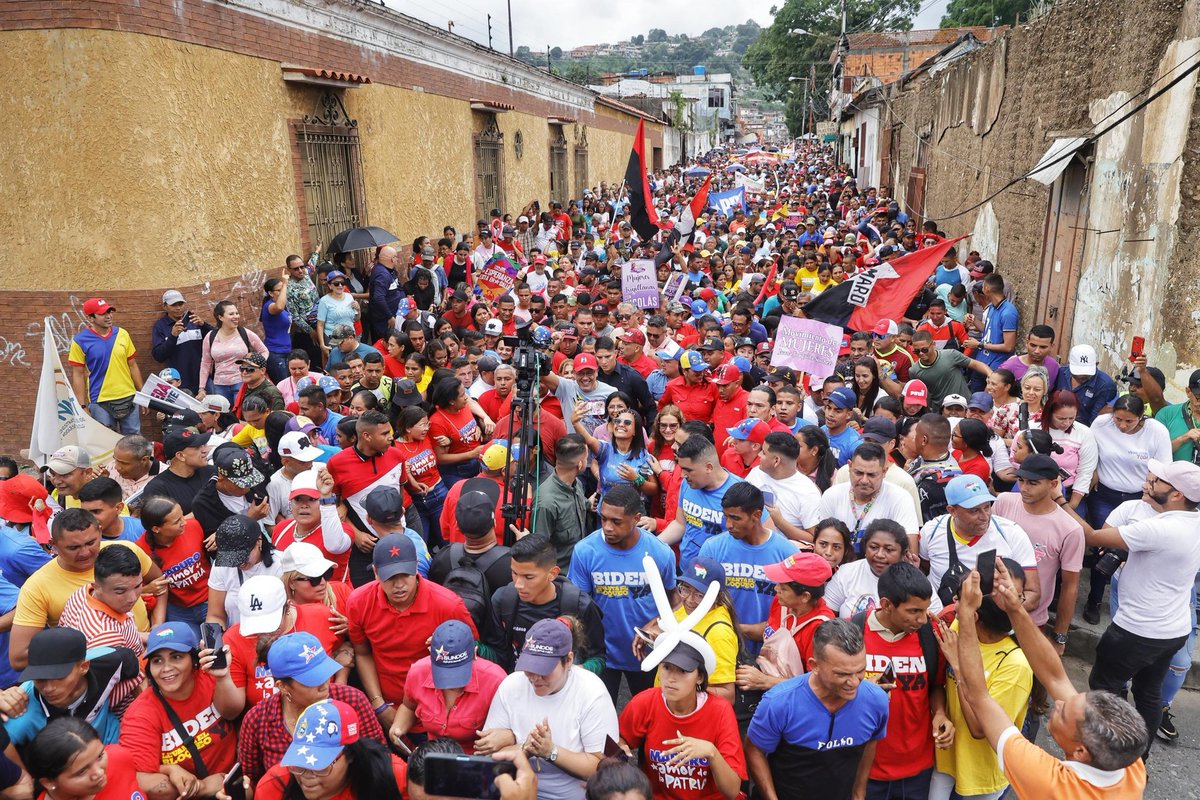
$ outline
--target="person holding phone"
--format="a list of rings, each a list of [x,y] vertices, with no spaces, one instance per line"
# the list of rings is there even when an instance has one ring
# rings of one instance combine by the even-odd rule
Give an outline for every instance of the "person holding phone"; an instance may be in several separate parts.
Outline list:
[[[202,649],[193,629],[184,623],[164,623],[153,628],[148,635],[146,669],[150,690],[142,693],[131,703],[122,720],[120,744],[130,750],[138,773],[157,773],[162,765],[176,765],[200,779],[200,788],[193,794],[203,797],[214,796],[221,787],[225,774],[236,761],[236,732],[233,722],[241,711],[233,685],[228,679],[228,667],[216,668],[217,653],[210,649]]]
[[[172,289],[165,292],[162,297],[164,313],[155,323],[152,330],[152,355],[156,361],[179,372],[182,388],[194,395],[200,389],[199,376],[204,339],[213,328],[190,311],[182,292]]]
[[[296,722],[292,740],[280,764],[271,768],[256,786],[255,800],[279,800],[302,797],[306,800],[327,800],[335,797],[341,800],[402,800],[407,778],[407,768],[403,760],[391,754],[381,742],[363,736],[360,717],[353,707],[339,700],[325,699],[306,707]]]

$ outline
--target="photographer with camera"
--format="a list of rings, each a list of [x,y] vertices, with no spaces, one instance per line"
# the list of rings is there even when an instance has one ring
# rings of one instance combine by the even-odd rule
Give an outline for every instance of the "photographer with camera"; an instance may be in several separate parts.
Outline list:
[[[1097,646],[1095,662],[1089,678],[1089,686],[1122,695],[1127,681],[1131,681],[1135,706],[1151,732],[1159,730],[1163,710],[1161,688],[1173,656],[1187,640],[1195,619],[1189,605],[1195,577],[1200,568],[1200,539],[1195,535],[1200,521],[1200,466],[1183,462],[1162,462],[1151,458],[1143,489],[1143,499],[1157,514],[1141,521],[1094,529],[1068,509],[1082,523],[1088,544],[1127,551],[1127,559],[1120,577],[1120,601],[1112,620]],[[1066,508],[1065,497],[1056,501]]]

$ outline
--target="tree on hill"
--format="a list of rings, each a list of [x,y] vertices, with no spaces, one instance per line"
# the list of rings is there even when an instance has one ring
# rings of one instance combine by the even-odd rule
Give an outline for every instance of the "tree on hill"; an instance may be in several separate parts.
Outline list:
[[[668,41],[668,36],[665,30],[660,28],[653,28],[649,30],[646,41],[654,43],[655,42],[664,42]]]
[[[950,0],[940,24],[942,28],[953,27],[1011,25],[1016,24],[1017,15],[1028,18],[1036,0]]]
[[[638,46],[642,46],[645,42],[645,35],[639,34],[632,37],[630,41],[632,45]]]

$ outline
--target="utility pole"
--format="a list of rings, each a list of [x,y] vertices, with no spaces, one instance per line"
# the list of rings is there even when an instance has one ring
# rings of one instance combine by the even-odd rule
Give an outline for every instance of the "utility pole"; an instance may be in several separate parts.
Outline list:
[[[514,57],[513,30],[512,21],[511,0],[507,0],[508,24],[508,29],[510,49],[510,57]]]
[[[489,49],[494,49],[492,43],[492,16],[489,14],[487,14],[487,22],[488,44]]]
[[[547,62],[547,68],[548,72],[552,74],[551,53],[551,49],[548,44],[546,48]]]

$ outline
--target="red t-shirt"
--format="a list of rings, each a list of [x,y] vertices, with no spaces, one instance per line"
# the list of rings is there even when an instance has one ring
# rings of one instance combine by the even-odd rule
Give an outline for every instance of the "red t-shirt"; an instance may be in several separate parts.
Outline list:
[[[658,368],[658,364],[652,359],[643,353],[637,360],[631,362],[621,361],[637,371],[643,378],[647,378],[654,370]]]
[[[544,427],[548,415],[557,420],[562,430],[562,435],[566,435],[566,426],[562,423],[563,415],[561,403],[557,396],[546,392],[539,401],[543,428],[541,432],[544,441],[548,434]],[[499,408],[499,416],[493,418],[498,428],[502,424],[506,425],[510,412],[515,393],[510,393],[503,401]],[[498,432],[494,432],[494,438],[507,438],[500,436]]]
[[[402,453],[407,468],[408,474],[421,484],[427,487],[434,487],[441,479],[431,438],[427,436],[421,442],[411,442],[399,440],[395,441],[393,447]]]
[[[460,496],[467,481],[459,481],[449,488],[439,519],[442,535],[445,542],[450,543],[461,543],[466,541],[465,537],[457,523],[455,511]],[[492,479],[501,485],[501,494],[496,506],[495,519],[496,531],[501,532],[506,529],[502,511],[504,496],[502,481],[482,473],[479,477]],[[503,534],[499,534],[498,538],[503,540]]]
[[[719,460],[722,467],[738,477],[745,478],[752,469],[759,465],[761,459],[757,455],[751,463],[746,465],[741,455],[732,447],[725,449]]]
[[[992,476],[991,465],[987,458],[980,454],[970,459],[964,460],[961,451],[955,450],[953,454],[959,465],[963,473],[976,475],[989,484]]]
[[[451,310],[444,311],[442,316],[450,322],[454,328],[456,333],[473,329],[471,313],[471,308],[467,305],[461,314],[456,314]],[[446,268],[448,275],[450,268],[448,264]]]
[[[894,642],[889,642],[871,628],[869,622],[864,627],[864,640],[867,657],[866,680],[875,680],[891,662],[896,673],[897,685],[889,694],[888,736],[879,742],[870,775],[873,780],[890,781],[912,776],[934,765],[934,747],[932,735],[932,715],[929,703],[929,671],[938,681],[939,664],[932,665],[928,672],[918,633],[911,633]],[[966,730],[958,733],[970,735]]]
[[[291,780],[291,776],[287,768],[281,765],[276,765],[267,771],[256,787],[254,795],[257,800],[282,800],[286,788]],[[394,777],[401,796],[405,796],[407,776],[407,768],[405,762],[397,756],[391,755],[391,763]],[[331,796],[328,800],[363,800],[356,798],[348,786],[339,792]]]
[[[727,437],[727,429],[734,427],[742,421],[748,418],[747,408],[748,392],[743,389],[738,389],[737,393],[727,402],[718,398],[712,413],[712,421],[714,428],[714,438],[719,444]]]
[[[451,441],[446,451],[450,454],[459,454],[469,452],[482,442],[482,432],[469,407],[465,407],[455,413],[445,409],[437,409],[431,414],[429,435],[431,440],[439,436],[445,436]]]
[[[332,554],[326,548],[320,526],[301,541],[316,546],[325,558],[334,562],[335,566],[333,581],[338,582],[348,580],[348,563],[350,556],[350,548],[338,554]],[[281,552],[297,541],[295,534],[297,524],[294,519],[288,519],[276,526],[274,530],[273,543],[276,550]],[[342,522],[342,529],[353,543],[354,529],[348,523]]]
[[[542,455],[552,466],[556,464],[555,454],[558,441],[567,434],[567,429],[560,415],[548,409],[547,404],[543,401],[539,414],[538,426],[537,431],[540,441],[540,451]],[[493,432],[493,438],[512,441],[508,408],[503,408],[500,417],[495,420],[496,426]]]
[[[895,344],[892,351],[885,355],[876,351],[872,354],[878,359],[884,359],[891,363],[895,370],[896,378],[897,382],[903,383],[909,381],[909,371],[914,362],[912,355],[905,349]]]
[[[383,358],[385,375],[395,380],[406,378],[406,370],[404,364],[387,353],[383,353]]]
[[[506,400],[511,404],[512,390],[502,398],[494,387],[482,393],[476,400],[490,418],[494,421],[499,420],[500,410]]]
[[[247,709],[278,691],[273,675],[266,663],[258,663],[256,649],[259,635],[247,636],[241,634],[240,623],[232,626],[225,632],[224,639],[230,650],[230,677],[235,686],[245,689]],[[332,657],[333,653],[342,643],[343,639],[334,635],[330,630],[330,608],[319,604],[299,604],[295,606],[297,617],[293,631],[302,631],[314,635],[320,642],[326,653]]]
[[[663,395],[658,404],[659,410],[670,404],[678,406],[687,420],[698,420],[704,422],[711,422],[718,397],[716,386],[706,382],[693,385],[686,384],[686,378],[682,375],[668,381]]]
[[[736,717],[731,703],[718,695],[708,694],[703,703],[688,717],[675,716],[667,707],[660,687],[655,687],[641,692],[632,698],[620,714],[619,721],[620,736],[633,748],[640,751],[640,767],[651,781],[653,797],[674,800],[719,800],[723,798],[706,759],[697,759],[672,767],[667,753],[673,746],[664,743],[681,735],[711,742],[729,765],[743,781],[747,778],[746,765]]]
[[[372,648],[375,664],[384,698],[391,703],[401,703],[408,671],[417,660],[430,654],[427,641],[442,622],[452,619],[464,621],[478,638],[473,621],[462,600],[453,592],[426,579],[420,579],[413,604],[403,611],[395,609],[387,600],[379,583],[373,581],[357,588],[351,594],[346,613],[349,623],[349,639],[357,645],[368,644]]]
[[[184,532],[167,547],[152,548],[145,533],[135,543],[153,559],[161,559],[160,569],[169,580],[168,597],[170,602],[183,607],[193,607],[208,601],[209,558],[203,545],[204,534],[199,522],[192,517],[185,521]]]
[[[120,744],[128,749],[139,772],[155,773],[161,765],[176,764],[195,775],[193,759],[167,714],[162,702],[169,703],[192,738],[210,774],[227,771],[236,761],[237,732],[235,724],[221,717],[214,704],[215,679],[206,673],[196,669],[193,690],[189,698],[182,701],[163,699],[151,688],[133,700],[122,719]]]
[[[106,782],[104,788],[95,796],[94,800],[144,800],[145,796],[141,791],[137,779],[137,770],[134,759],[127,749],[119,745],[112,744],[104,747],[108,757],[106,772]]]

